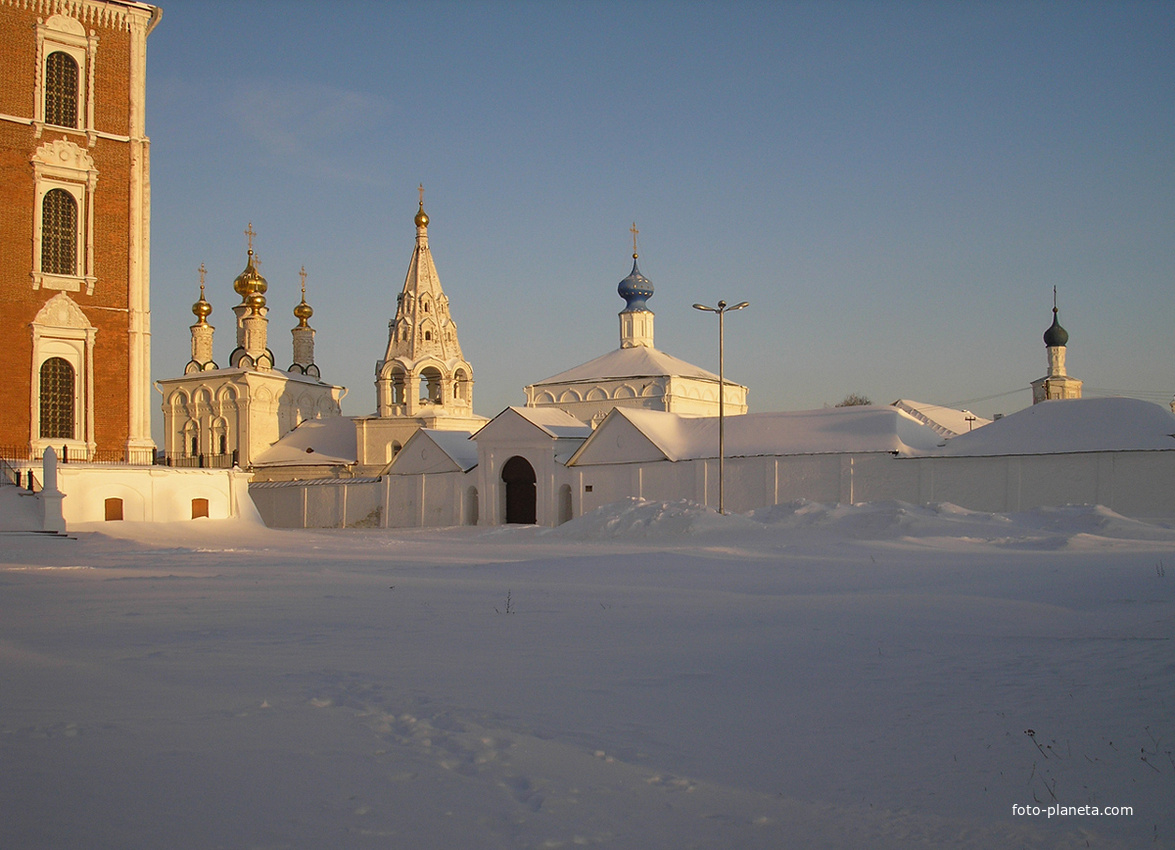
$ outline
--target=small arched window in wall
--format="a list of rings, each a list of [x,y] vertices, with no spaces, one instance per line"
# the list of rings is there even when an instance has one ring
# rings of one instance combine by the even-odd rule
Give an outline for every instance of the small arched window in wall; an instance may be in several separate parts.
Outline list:
[[[123,520],[123,500],[120,498],[107,498],[105,501],[105,521],[119,521]]]
[[[73,57],[66,53],[58,51],[52,53],[46,58],[45,71],[45,122],[57,126],[78,128],[79,66]]]
[[[55,188],[45,194],[42,203],[41,271],[48,274],[63,275],[77,275],[77,232],[78,210],[76,201],[72,195],[63,189]]]
[[[61,357],[53,357],[45,360],[40,369],[40,437],[52,439],[56,438],[73,439],[75,435],[75,371],[71,364]]]
[[[209,515],[209,500],[206,498],[196,498],[191,500],[191,513],[192,519],[201,518],[207,518]]]

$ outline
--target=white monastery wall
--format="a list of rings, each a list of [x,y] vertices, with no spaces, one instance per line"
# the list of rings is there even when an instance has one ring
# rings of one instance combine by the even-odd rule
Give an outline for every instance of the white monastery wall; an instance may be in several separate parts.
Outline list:
[[[310,481],[290,482],[258,482],[249,489],[257,509],[267,526],[277,528],[311,528],[378,527],[382,521],[384,497],[382,481],[374,479],[315,479]]]
[[[727,510],[737,512],[803,499],[828,504],[896,500],[919,504],[949,502],[974,511],[1011,512],[1065,504],[1100,504],[1126,516],[1152,519],[1175,518],[1175,451],[1135,451],[987,457],[929,457],[899,458],[886,453],[779,456],[727,459],[725,495]],[[250,491],[267,524],[280,527],[347,527],[369,523],[375,510],[384,527],[440,527],[466,524],[499,525],[505,515],[505,490],[494,457],[486,465],[470,471],[386,476],[377,483],[334,481],[283,483],[279,489],[254,484]],[[552,459],[548,452],[519,445],[494,456],[502,462],[516,454],[527,458],[536,471],[537,524],[550,526],[628,497],[670,501],[685,499],[716,507],[718,500],[718,465],[716,459],[565,467]]]
[[[122,520],[157,522],[189,521],[193,519],[193,502],[207,499],[207,516],[212,519],[242,518],[258,519],[248,492],[249,474],[238,470],[180,469],[115,465],[59,464],[58,469],[58,487],[63,494],[62,511],[67,524],[107,521],[107,499],[121,500]]]
[[[453,471],[412,475],[387,475],[382,479],[384,487],[383,514],[385,527],[442,527],[475,524],[477,520],[477,499],[469,491],[476,488],[476,473]]]

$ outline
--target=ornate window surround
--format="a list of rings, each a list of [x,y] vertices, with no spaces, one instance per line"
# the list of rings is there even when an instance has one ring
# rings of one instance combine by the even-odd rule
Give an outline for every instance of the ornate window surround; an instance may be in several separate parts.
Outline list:
[[[34,172],[35,188],[32,242],[33,248],[32,288],[77,291],[84,288],[87,295],[93,294],[96,278],[94,271],[94,193],[98,178],[98,172],[88,151],[65,138],[44,142],[30,158]],[[72,196],[77,206],[75,272],[71,275],[50,274],[42,271],[43,206],[45,195],[53,189],[62,189]]]
[[[59,450],[63,444],[68,447],[72,456],[87,458],[95,448],[93,387],[94,383],[93,352],[97,329],[93,327],[79,306],[64,293],[60,293],[45,303],[31,324],[33,343],[32,372],[30,378],[30,443],[35,455],[39,456],[49,445]],[[40,438],[40,371],[43,363],[54,357],[63,358],[75,371],[74,439]]]
[[[58,14],[36,24],[36,40],[37,58],[33,125],[36,139],[40,137],[46,128],[85,134],[91,147],[95,144],[98,135],[94,126],[94,63],[99,39],[93,32],[87,35],[85,27],[73,18]],[[60,51],[72,57],[78,65],[78,127],[63,127],[46,123],[45,107],[46,85],[46,65],[50,54]]]

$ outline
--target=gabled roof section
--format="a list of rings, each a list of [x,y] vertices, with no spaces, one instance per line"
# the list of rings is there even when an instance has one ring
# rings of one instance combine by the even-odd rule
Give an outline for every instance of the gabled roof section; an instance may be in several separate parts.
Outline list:
[[[421,428],[413,434],[385,470],[385,474],[398,474],[403,475],[445,472],[467,472],[476,467],[478,463],[477,447],[471,438],[473,433],[466,431],[445,431]]]
[[[591,427],[561,410],[554,408],[531,408],[512,406],[502,411],[474,434],[472,439],[477,440],[490,436],[496,431],[512,428],[525,432],[532,429],[551,439],[585,439],[593,433]]]
[[[663,430],[672,428],[683,418],[672,414],[664,414],[673,418],[657,422],[656,418],[649,420],[642,416],[645,411],[633,408],[613,408],[595,430],[592,435],[567,461],[567,466],[662,461],[671,459],[664,448],[655,441]],[[645,422],[645,427],[640,426],[641,421]]]
[[[990,424],[991,420],[978,417],[969,410],[961,410],[933,404],[904,399],[900,399],[892,403],[892,406],[909,414],[919,421],[927,425],[944,437],[949,438],[968,433],[983,426]]]
[[[725,423],[725,457],[883,452],[905,456],[919,454],[935,448],[943,440],[936,432],[904,412],[888,406],[862,406],[797,412],[748,414],[727,417]],[[617,462],[611,449],[593,452],[593,444],[606,445],[607,433],[616,434],[614,417],[622,417],[668,460],[677,461],[717,457],[719,421],[716,417],[683,417],[673,413],[617,407],[571,460],[570,465]],[[611,420],[614,426],[605,433],[605,425]],[[656,458],[634,458],[632,463]]]
[[[533,386],[556,383],[560,384],[641,377],[675,376],[718,381],[718,375],[651,347],[637,346],[637,347],[617,349],[571,369],[536,382]]]
[[[357,461],[357,448],[354,422],[352,418],[336,416],[322,419],[306,420],[258,455],[253,462],[253,466],[264,467],[313,465],[317,466],[352,465]]]
[[[1175,450],[1175,416],[1168,408],[1138,399],[1122,398],[1092,398],[1045,401],[1031,406],[997,420],[981,429],[958,436],[933,453],[942,456],[986,456],[1088,452],[1155,450]]]

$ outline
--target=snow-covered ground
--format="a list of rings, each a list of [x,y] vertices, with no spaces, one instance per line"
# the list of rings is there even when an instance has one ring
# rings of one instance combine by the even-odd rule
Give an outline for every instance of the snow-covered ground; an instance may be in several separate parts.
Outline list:
[[[393,531],[277,531],[231,522],[90,525],[70,539],[0,534],[0,848],[644,848],[1173,847],[1175,835],[1175,528],[1131,521],[1097,508],[1059,508],[1007,516],[889,503],[842,507],[796,504],[728,518],[689,505],[630,502],[559,527]],[[1132,815],[1045,815],[1056,806],[1132,807]],[[1040,816],[1013,814],[1016,806],[1041,806]]]

